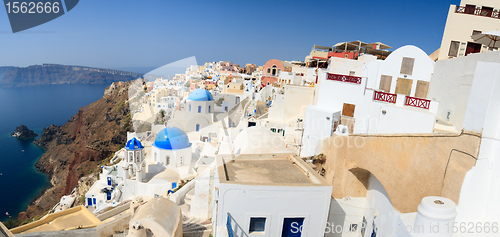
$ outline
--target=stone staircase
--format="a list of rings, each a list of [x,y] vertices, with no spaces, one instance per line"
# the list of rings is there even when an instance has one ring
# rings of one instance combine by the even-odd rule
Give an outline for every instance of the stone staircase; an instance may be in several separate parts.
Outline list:
[[[209,237],[212,231],[212,224],[210,220],[201,220],[198,218],[191,216],[190,211],[191,201],[194,195],[194,188],[186,193],[181,205],[180,205],[183,215],[182,219],[183,223],[183,237]]]

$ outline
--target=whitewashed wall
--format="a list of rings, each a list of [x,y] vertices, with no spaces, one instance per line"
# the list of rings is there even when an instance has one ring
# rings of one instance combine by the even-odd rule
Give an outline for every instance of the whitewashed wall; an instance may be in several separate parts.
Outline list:
[[[302,141],[302,146],[303,144],[300,156],[304,157],[316,155],[321,153],[322,140],[328,137],[332,136],[335,121],[340,122],[340,111],[335,111],[325,108],[317,106],[312,105],[307,108],[304,121],[304,131]]]
[[[500,223],[500,213],[496,210],[500,209],[500,171],[500,106],[498,106],[500,98],[500,63],[494,63],[478,62],[473,84],[471,90],[463,127],[474,130],[480,129],[483,133],[480,150],[476,164],[466,175],[462,187],[457,210],[458,210],[457,222],[480,222]]]
[[[328,209],[330,202],[332,187],[324,186],[315,187],[299,186],[292,187],[280,186],[258,186],[248,185],[220,184],[219,187],[216,230],[215,236],[225,236],[220,227],[225,227],[227,220],[227,212],[234,218],[233,225],[234,230],[234,223],[238,224],[241,228],[237,230],[240,234],[243,230],[248,236],[250,217],[266,217],[266,229],[265,234],[260,234],[256,236],[268,237],[281,236],[284,217],[305,217],[302,236],[307,237],[322,237],[324,232],[328,215]]]

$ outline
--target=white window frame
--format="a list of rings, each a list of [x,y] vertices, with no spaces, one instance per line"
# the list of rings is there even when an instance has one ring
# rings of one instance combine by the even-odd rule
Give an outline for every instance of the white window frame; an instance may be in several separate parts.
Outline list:
[[[245,225],[244,229],[245,233],[249,236],[272,237],[270,236],[281,236],[281,234],[279,235],[271,235],[271,230],[272,214],[270,213],[247,213],[245,217]],[[266,218],[264,232],[260,232],[251,234],[249,233],[250,225],[250,221],[252,217],[255,218]]]

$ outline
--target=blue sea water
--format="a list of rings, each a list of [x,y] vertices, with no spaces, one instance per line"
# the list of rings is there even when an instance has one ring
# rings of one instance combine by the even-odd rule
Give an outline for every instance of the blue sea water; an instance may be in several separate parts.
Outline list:
[[[43,133],[43,128],[50,126],[51,124],[60,125],[64,124],[83,107],[101,98],[108,84],[90,85],[76,85],[49,85],[15,88],[0,88],[0,207],[0,221],[8,220],[7,211],[12,218],[16,218],[18,213],[25,210],[28,204],[45,188],[49,187],[50,183],[47,176],[35,170],[34,165],[36,160],[43,154],[44,150],[32,144],[32,140],[19,140],[9,135],[22,123],[40,135]]]

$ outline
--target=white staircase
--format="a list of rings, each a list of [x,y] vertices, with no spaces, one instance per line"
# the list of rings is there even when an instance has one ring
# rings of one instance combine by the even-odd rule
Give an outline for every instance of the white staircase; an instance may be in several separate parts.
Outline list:
[[[181,208],[183,215],[182,219],[183,223],[182,230],[183,228],[183,237],[209,237],[212,231],[212,224],[210,220],[202,220],[198,218],[194,217],[190,214],[191,201],[194,195],[195,190],[194,188],[187,192],[184,198],[181,202],[180,208]]]

